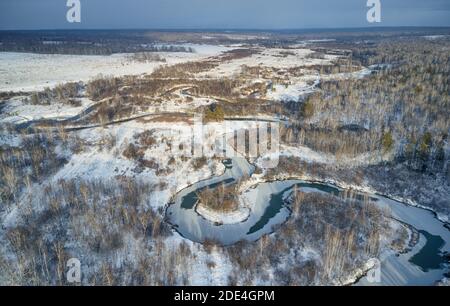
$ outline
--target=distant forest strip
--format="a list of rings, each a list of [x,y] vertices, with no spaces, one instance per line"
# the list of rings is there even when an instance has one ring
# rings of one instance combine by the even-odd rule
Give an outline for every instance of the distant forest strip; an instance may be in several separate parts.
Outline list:
[[[94,55],[109,55],[117,53],[165,52],[196,52],[192,47],[182,45],[188,41],[191,43],[203,43],[202,33],[192,33],[192,34],[169,32],[158,32],[143,30],[54,30],[32,31],[0,31],[0,52],[16,52],[46,54]],[[235,42],[228,39],[214,40],[216,42],[230,43]]]
[[[0,52],[26,52],[44,54],[60,54],[83,55],[110,55],[116,53],[157,52],[194,52],[194,49],[175,43],[164,42],[149,36],[147,32],[133,31],[0,31]]]
[[[194,48],[175,45],[161,45],[139,44],[130,44],[126,42],[107,42],[103,43],[85,42],[81,41],[77,42],[51,41],[36,41],[34,42],[24,41],[18,42],[8,42],[0,44],[0,52],[25,52],[43,54],[59,54],[82,55],[109,55],[117,53],[153,52],[194,52]]]

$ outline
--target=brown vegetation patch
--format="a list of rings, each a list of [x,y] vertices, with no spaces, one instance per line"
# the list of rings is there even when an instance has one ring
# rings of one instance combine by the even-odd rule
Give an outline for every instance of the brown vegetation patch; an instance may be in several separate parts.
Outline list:
[[[199,200],[199,204],[215,211],[222,212],[229,212],[237,210],[239,205],[238,195],[238,191],[236,185],[232,185],[228,186],[221,184],[218,188],[212,189],[207,188],[197,193],[197,196]]]

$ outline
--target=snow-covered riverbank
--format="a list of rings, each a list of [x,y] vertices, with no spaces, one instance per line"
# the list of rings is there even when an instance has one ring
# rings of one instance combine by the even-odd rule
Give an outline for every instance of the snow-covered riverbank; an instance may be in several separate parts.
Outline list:
[[[207,220],[217,225],[232,224],[244,222],[250,215],[250,208],[240,205],[237,210],[232,211],[228,212],[219,212],[211,209],[200,203],[196,205],[195,209],[198,214]]]

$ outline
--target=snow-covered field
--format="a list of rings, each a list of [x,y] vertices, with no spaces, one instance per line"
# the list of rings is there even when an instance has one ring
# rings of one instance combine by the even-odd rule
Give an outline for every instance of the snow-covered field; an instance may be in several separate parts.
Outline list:
[[[87,81],[99,75],[115,76],[149,74],[158,67],[165,64],[169,65],[188,61],[197,60],[211,56],[217,55],[224,51],[229,50],[230,48],[218,46],[200,45],[185,45],[194,48],[194,53],[173,52],[155,53],[166,59],[166,63],[160,62],[139,62],[130,60],[131,54],[114,54],[109,56],[67,55],[58,55],[23,53],[0,52],[0,91],[32,91],[41,90],[47,87],[52,87],[65,82],[74,81]]]
[[[315,52],[309,49],[285,49],[271,48],[269,49],[264,49],[259,53],[251,55],[251,56],[222,63],[217,67],[209,71],[199,74],[199,76],[222,77],[231,77],[240,73],[243,66],[256,66],[280,69],[285,69],[303,66],[309,66],[326,64],[339,57],[334,55],[326,55],[324,59],[320,59],[308,58],[309,55]]]

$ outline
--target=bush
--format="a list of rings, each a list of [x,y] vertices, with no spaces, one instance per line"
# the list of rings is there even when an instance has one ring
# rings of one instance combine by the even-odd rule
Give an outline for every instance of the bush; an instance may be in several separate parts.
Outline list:
[[[217,104],[211,104],[205,111],[205,120],[208,121],[223,121],[225,116],[224,111],[221,105]]]
[[[301,113],[304,118],[311,118],[314,114],[314,105],[312,101],[310,100],[306,100],[301,106]]]
[[[155,131],[147,130],[142,133],[135,136],[139,141],[139,142],[141,145],[146,147],[150,147],[157,143],[157,142],[154,136],[153,137],[154,132]]]
[[[394,146],[394,140],[391,133],[389,132],[382,134],[382,136],[381,143],[383,152],[388,152],[392,150]]]
[[[103,99],[107,97],[111,97],[118,93],[120,79],[116,78],[99,78],[92,81],[87,84],[87,94],[92,100],[97,101]]]
[[[202,168],[206,165],[207,165],[207,158],[203,156],[203,157],[198,158],[194,158],[192,161],[192,165],[195,171],[196,171]]]
[[[123,152],[123,157],[124,155],[127,159],[134,160],[138,160],[143,158],[144,154],[144,153],[139,147],[132,143],[131,142]]]

